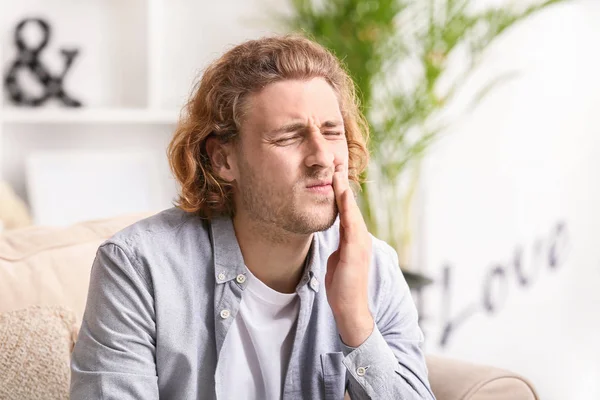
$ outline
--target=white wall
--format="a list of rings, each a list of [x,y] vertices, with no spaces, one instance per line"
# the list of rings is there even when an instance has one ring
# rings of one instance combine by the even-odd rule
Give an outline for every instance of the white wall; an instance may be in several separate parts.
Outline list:
[[[463,119],[444,136],[427,158],[423,184],[424,239],[422,256],[426,271],[439,281],[427,291],[423,304],[423,328],[427,334],[427,351],[516,370],[531,379],[544,399],[600,399],[600,312],[600,246],[597,241],[600,222],[600,58],[596,50],[600,41],[600,3],[592,0],[576,2],[551,9],[512,30],[492,52],[488,63],[473,85],[500,72],[517,69],[520,73],[518,78],[501,86],[469,117]],[[496,267],[500,267],[489,287],[493,313],[485,309],[486,281]],[[449,291],[444,291],[442,279],[445,266],[451,266]],[[521,276],[515,268],[515,251],[522,250]],[[445,344],[441,344],[448,321],[455,326]],[[553,248],[559,259],[553,269],[549,260]],[[519,283],[519,276],[530,277],[528,284]],[[557,223],[565,224],[562,233],[556,234]]]

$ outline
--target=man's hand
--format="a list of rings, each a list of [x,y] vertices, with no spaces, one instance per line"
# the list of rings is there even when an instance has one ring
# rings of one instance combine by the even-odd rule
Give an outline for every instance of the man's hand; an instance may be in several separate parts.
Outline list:
[[[336,321],[337,327],[343,342],[349,347],[358,347],[369,337],[373,330],[374,324],[373,318],[368,307],[368,280],[372,249],[372,241],[361,213],[348,182],[348,173],[345,166],[337,166],[333,178],[333,186],[337,205],[340,217],[340,235],[339,248],[329,257],[325,281],[328,300]]]

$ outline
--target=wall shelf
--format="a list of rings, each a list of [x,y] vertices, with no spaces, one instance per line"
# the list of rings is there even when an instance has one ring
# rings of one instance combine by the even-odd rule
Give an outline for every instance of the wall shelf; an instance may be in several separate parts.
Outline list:
[[[5,109],[3,113],[2,120],[5,124],[164,124],[162,125],[174,124],[178,121],[179,110],[123,109],[87,109]]]
[[[103,153],[108,158],[111,154],[124,152],[153,154],[153,164],[159,168],[159,190],[147,200],[153,210],[169,207],[177,191],[165,153],[180,115],[195,82],[209,62],[237,42],[274,33],[277,27],[260,22],[266,8],[275,9],[276,1],[271,8],[262,0],[237,0],[230,2],[200,2],[193,0],[137,0],[117,1],[95,0],[78,1],[56,0],[22,0],[2,3],[0,15],[0,139],[0,179],[6,182],[28,203],[30,194],[28,161],[42,155]],[[21,20],[33,17],[43,18],[51,26],[52,36],[40,54],[41,60],[51,75],[58,76],[64,69],[61,49],[78,49],[79,53],[65,76],[63,89],[71,97],[84,103],[81,109],[64,108],[58,99],[52,99],[38,108],[28,108],[13,104],[3,86],[3,74],[19,55],[14,40],[14,29]],[[26,95],[34,97],[43,93],[38,79],[27,71],[19,71],[18,83]],[[91,181],[103,181],[106,172],[100,168],[97,176],[89,175]],[[29,31],[32,44],[40,33],[33,27]],[[105,193],[106,196],[127,196],[125,187],[122,193]],[[124,171],[122,179],[129,173]]]

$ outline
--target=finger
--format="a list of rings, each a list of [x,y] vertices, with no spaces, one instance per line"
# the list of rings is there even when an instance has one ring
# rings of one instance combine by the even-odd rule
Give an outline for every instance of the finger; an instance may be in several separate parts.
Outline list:
[[[361,227],[365,226],[364,220],[357,203],[352,190],[349,185],[348,173],[346,168],[339,165],[334,174],[333,184],[339,213],[340,215],[340,225],[347,229],[346,235],[342,236],[341,237],[346,239]]]
[[[340,218],[340,238],[343,239],[342,228],[349,225],[349,215],[350,212],[347,199],[350,189],[348,181],[347,172],[346,168],[342,165],[338,165],[334,173],[333,180],[333,185],[336,202]]]
[[[354,199],[352,191],[348,189],[340,196],[342,197],[341,202],[342,204],[340,214],[340,222],[341,230],[343,230],[343,235],[341,235],[346,242],[351,242],[357,231],[357,227],[362,217]]]
[[[343,195],[345,191],[349,189],[349,186],[346,168],[342,165],[337,165],[333,177],[333,183],[332,181],[336,202],[340,215],[343,211]]]

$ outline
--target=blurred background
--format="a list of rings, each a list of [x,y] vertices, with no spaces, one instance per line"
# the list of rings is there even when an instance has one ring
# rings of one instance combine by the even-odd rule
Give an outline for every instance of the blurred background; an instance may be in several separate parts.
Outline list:
[[[542,399],[600,399],[600,241],[600,112],[600,0],[527,1],[477,0],[230,0],[215,2],[183,0],[24,0],[0,2],[0,63],[2,70],[0,121],[0,224],[6,232],[32,225],[64,226],[83,221],[170,207],[177,190],[166,161],[165,150],[191,88],[208,62],[245,39],[300,30],[331,49],[345,62],[358,87],[364,111],[371,126],[373,159],[358,198],[371,231],[394,246],[420,312],[427,352],[510,369],[532,380]]]

